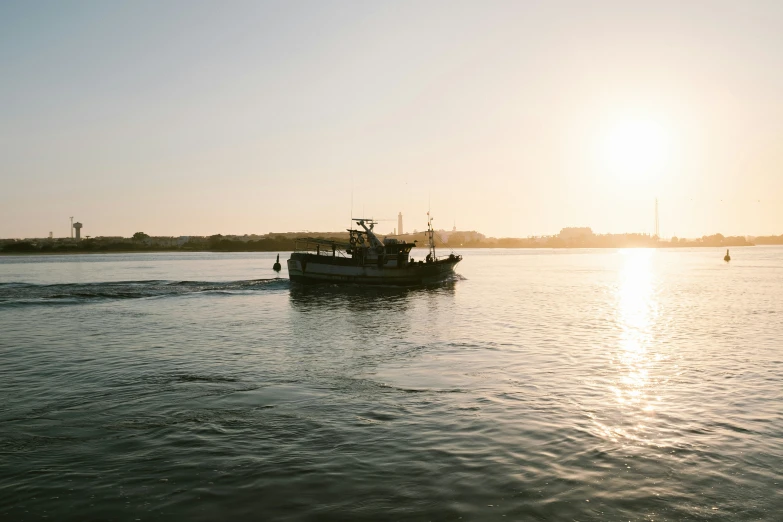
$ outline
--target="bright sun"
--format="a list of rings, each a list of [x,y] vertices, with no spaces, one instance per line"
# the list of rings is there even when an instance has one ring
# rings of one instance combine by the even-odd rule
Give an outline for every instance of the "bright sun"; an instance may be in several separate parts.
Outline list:
[[[658,175],[667,162],[669,153],[669,143],[668,136],[664,128],[656,122],[648,120],[634,120],[621,123],[615,126],[607,136],[604,145],[604,154],[608,167],[620,179],[648,179]]]

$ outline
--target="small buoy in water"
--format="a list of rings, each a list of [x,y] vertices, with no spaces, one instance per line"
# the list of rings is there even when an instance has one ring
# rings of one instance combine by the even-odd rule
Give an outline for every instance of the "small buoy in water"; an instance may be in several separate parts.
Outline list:
[[[277,272],[278,272],[281,270],[281,266],[279,262],[279,255],[278,253],[276,261],[273,266],[273,270]]]
[[[724,257],[724,261],[728,262],[732,259],[731,258],[729,254],[729,250],[727,249],[726,255]]]

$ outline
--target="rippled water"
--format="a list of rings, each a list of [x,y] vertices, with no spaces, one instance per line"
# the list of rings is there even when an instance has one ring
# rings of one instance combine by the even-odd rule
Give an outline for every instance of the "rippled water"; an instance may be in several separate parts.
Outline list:
[[[117,520],[325,520],[782,520],[783,506],[783,248],[733,249],[731,264],[716,250],[467,250],[456,281],[423,289],[299,288],[273,274],[271,254],[146,254],[0,258],[0,520]]]

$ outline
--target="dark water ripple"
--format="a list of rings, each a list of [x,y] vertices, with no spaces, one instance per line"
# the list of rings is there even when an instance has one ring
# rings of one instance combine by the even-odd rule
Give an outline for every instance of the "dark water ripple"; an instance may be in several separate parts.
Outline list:
[[[288,288],[289,284],[288,280],[276,278],[254,280],[223,282],[189,281],[162,281],[158,280],[140,281],[121,281],[117,282],[48,284],[13,283],[0,283],[0,307],[9,307],[30,305],[87,303],[102,300],[137,299],[145,298],[177,296],[194,293],[229,293],[239,291],[279,290]]]
[[[729,266],[705,251],[559,252],[494,251],[468,252],[458,281],[424,289],[300,288],[274,276],[268,255],[160,255],[72,257],[48,261],[30,258],[0,259],[0,520],[17,520],[731,520],[779,520],[783,507],[783,249],[737,249]]]

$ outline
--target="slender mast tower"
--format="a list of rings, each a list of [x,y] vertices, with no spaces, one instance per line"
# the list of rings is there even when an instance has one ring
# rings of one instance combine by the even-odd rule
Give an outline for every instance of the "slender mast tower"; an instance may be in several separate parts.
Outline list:
[[[656,239],[660,239],[659,228],[659,215],[658,204],[658,200],[656,197],[655,202],[655,224],[654,228],[655,230],[654,234]]]

